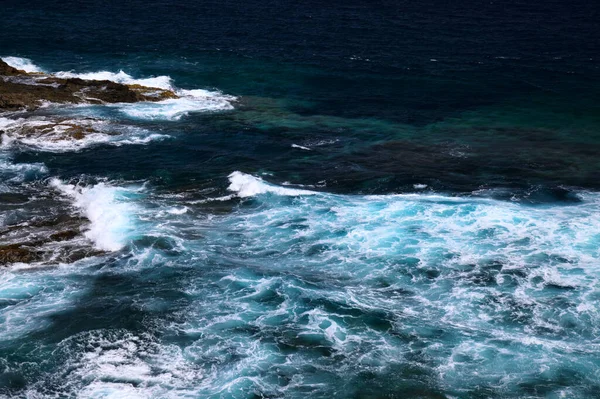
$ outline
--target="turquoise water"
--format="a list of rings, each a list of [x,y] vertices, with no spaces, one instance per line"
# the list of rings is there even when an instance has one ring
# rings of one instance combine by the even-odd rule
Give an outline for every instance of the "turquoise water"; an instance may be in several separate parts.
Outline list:
[[[597,8],[592,4],[564,5],[557,2],[468,5],[390,3],[274,4],[161,1],[95,4],[47,1],[24,4],[8,1],[3,7],[8,17],[0,26],[0,56],[18,68],[174,89],[182,98],[165,102],[92,106],[46,106],[34,112],[0,114],[0,243],[31,242],[55,232],[47,219],[84,220],[79,236],[66,241],[42,244],[45,260],[0,266],[0,398],[594,398],[600,391],[600,300],[599,91]],[[19,128],[43,125],[54,118],[95,128],[84,140],[59,140],[60,128],[42,137],[19,135]],[[86,251],[83,257],[64,258],[65,251]]]

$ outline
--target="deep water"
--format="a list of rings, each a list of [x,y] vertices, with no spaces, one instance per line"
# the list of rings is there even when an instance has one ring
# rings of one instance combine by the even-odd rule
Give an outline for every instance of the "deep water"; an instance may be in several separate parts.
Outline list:
[[[49,214],[86,218],[84,234],[73,242],[96,249],[81,260],[0,266],[0,398],[600,398],[600,8],[593,2],[528,1],[446,2],[373,1],[294,2],[174,1],[5,1],[0,3],[0,57],[17,66],[56,73],[174,88],[183,98],[160,103],[46,107],[32,113],[0,114],[0,244],[18,240],[13,226],[29,226]],[[70,120],[85,118],[101,132],[82,141],[61,142],[14,136],[11,129],[26,117],[42,120],[59,115]]]

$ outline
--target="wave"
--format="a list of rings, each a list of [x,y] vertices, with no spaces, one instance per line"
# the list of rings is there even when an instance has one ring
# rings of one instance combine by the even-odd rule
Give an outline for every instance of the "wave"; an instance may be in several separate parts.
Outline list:
[[[62,78],[77,78],[85,80],[106,80],[124,84],[133,85],[132,84],[153,88],[168,90],[174,90],[172,83],[172,79],[168,76],[162,76],[147,78],[137,79],[121,70],[118,73],[103,71],[83,73],[76,73],[71,71],[67,72],[63,71],[54,73],[55,76]]]
[[[278,196],[298,196],[304,198],[290,205],[275,198],[265,198],[261,200],[272,207],[267,208],[271,219],[280,221],[294,217],[307,219],[307,229],[304,234],[314,233],[335,248],[344,247],[357,249],[374,254],[378,252],[417,253],[435,263],[437,251],[442,250],[450,256],[453,262],[495,260],[516,267],[527,265],[535,253],[550,256],[558,256],[578,262],[592,262],[600,256],[595,249],[600,243],[600,198],[597,194],[581,192],[579,196],[583,203],[567,206],[559,204],[534,206],[485,198],[457,197],[435,194],[343,195],[289,188],[265,182],[261,178],[235,171],[229,175],[229,190],[236,192],[239,197],[259,197],[266,194]],[[326,238],[326,231],[345,230],[344,236]],[[316,216],[327,209],[326,218]],[[255,215],[262,220],[263,213]],[[414,243],[405,248],[408,242]],[[251,221],[254,216],[247,216]]]
[[[249,267],[231,271],[227,281],[228,293],[239,301],[232,309],[264,305],[259,329],[281,329],[314,345],[331,348],[341,359],[335,366],[353,371],[353,359],[359,358],[363,367],[398,367],[408,356],[414,360],[416,353],[406,349],[403,337],[422,344],[417,351],[439,381],[452,387],[492,385],[496,375],[508,389],[516,389],[524,374],[514,370],[532,370],[527,378],[538,379],[540,369],[557,374],[575,352],[584,373],[593,371],[597,344],[589,341],[600,332],[600,313],[593,303],[600,277],[597,265],[600,258],[600,193],[578,192],[579,202],[534,205],[488,198],[458,197],[436,194],[346,195],[300,190],[291,190],[236,171],[230,175],[231,189],[241,197],[253,197],[261,204],[243,204],[219,226],[229,234],[214,237],[225,247],[240,247],[240,251],[226,250],[229,257],[239,253]],[[245,320],[252,313],[239,311],[235,320]],[[388,345],[383,354],[379,349],[383,343]]]
[[[195,90],[175,90],[175,92],[180,98],[175,99],[170,99],[157,102],[147,102],[128,104],[116,104],[112,106],[117,108],[120,112],[127,116],[138,119],[161,120],[177,120],[187,115],[192,112],[210,112],[231,110],[234,109],[233,103],[237,98],[217,91],[210,91],[199,89]]]
[[[114,261],[117,266],[104,273],[125,285],[118,307],[111,307],[110,321],[143,322],[148,334],[106,325],[62,339],[53,352],[57,374],[66,377],[31,386],[32,397],[50,384],[66,396],[95,397],[153,397],[208,396],[323,397],[363,397],[354,390],[363,383],[365,370],[373,371],[372,383],[392,395],[404,386],[392,377],[401,373],[420,376],[408,381],[425,390],[441,386],[454,396],[479,386],[495,394],[500,379],[502,392],[522,392],[522,380],[547,383],[572,370],[591,376],[596,369],[600,315],[595,304],[600,240],[600,195],[581,191],[579,203],[531,205],[493,199],[426,194],[378,195],[343,195],[284,187],[238,171],[229,174],[229,187],[234,197],[255,198],[219,215],[204,215],[189,202],[174,203],[175,196],[144,196],[144,208],[128,210],[128,223],[137,233],[116,234],[121,244],[130,239],[132,254]],[[55,182],[86,213],[88,208],[102,208],[109,213],[136,194],[107,184],[83,187],[71,186]],[[69,298],[62,304],[53,298],[54,312],[86,310],[60,290],[42,290],[44,282],[35,282],[36,291],[15,301],[22,315],[29,306],[35,320],[14,319],[33,328],[44,320],[38,308],[43,294]],[[107,297],[98,294],[98,278],[92,278],[88,307],[98,295],[104,304]],[[130,268],[147,267],[147,273],[132,273]],[[148,226],[140,226],[133,216],[148,220]],[[65,286],[84,279],[62,279]],[[25,286],[22,281],[5,288]]]
[[[78,186],[64,183],[55,178],[50,181],[50,185],[72,199],[74,204],[91,223],[89,229],[85,234],[93,242],[98,249],[108,251],[116,251],[122,249],[130,238],[135,229],[132,217],[137,208],[130,198],[136,190],[112,186],[105,183],[100,183],[90,186]]]
[[[7,154],[0,153],[0,174],[4,181],[21,182],[32,176],[47,174],[49,169],[42,163],[14,163]],[[0,187],[2,187],[1,183]]]
[[[0,309],[0,342],[6,342],[35,331],[39,331],[52,325],[52,321],[46,316],[57,310],[63,310],[73,303],[82,292],[82,287],[77,284],[69,284],[64,278],[71,273],[66,270],[55,269],[31,270],[26,273],[6,269],[1,272],[0,287],[0,297],[3,305]]]
[[[11,56],[6,57],[0,57],[3,61],[14,68],[30,73],[37,72],[43,72],[45,71],[33,63],[30,59]]]
[[[237,193],[238,197],[250,197],[262,194],[270,193],[274,194],[287,196],[310,195],[319,194],[316,192],[305,190],[295,189],[277,186],[266,182],[260,178],[237,171],[235,171],[228,176],[230,183],[228,189]]]

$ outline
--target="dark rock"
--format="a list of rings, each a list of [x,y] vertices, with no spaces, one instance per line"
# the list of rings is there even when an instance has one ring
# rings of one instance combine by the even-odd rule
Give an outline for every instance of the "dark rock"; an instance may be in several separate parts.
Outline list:
[[[65,241],[70,240],[76,237],[79,233],[78,231],[72,230],[66,230],[68,231],[63,231],[56,233],[50,235],[50,240],[55,241]]]
[[[26,263],[30,263],[40,259],[40,255],[35,251],[24,246],[20,244],[12,244],[0,246],[0,265],[5,265],[19,262]]]
[[[13,67],[12,67],[0,59],[0,75],[5,76],[10,76],[25,75],[26,73],[25,71],[19,70]]]

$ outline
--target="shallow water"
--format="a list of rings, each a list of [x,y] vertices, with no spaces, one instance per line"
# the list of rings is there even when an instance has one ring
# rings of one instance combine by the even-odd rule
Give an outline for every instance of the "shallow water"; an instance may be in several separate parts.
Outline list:
[[[73,2],[8,2],[2,7],[10,17],[0,25],[0,57],[21,69],[175,89],[182,98],[160,102],[101,106],[46,106],[34,112],[0,114],[0,241],[33,243],[66,227],[82,230],[77,237],[42,244],[42,259],[0,268],[0,397],[177,398],[339,397],[344,398],[592,398],[600,393],[600,279],[599,87],[597,7],[546,2],[451,6],[442,3],[310,4],[137,2],[84,5]],[[97,130],[82,140],[57,140],[73,120]],[[22,126],[43,126],[58,118],[63,122],[41,136],[19,134]],[[75,248],[86,256],[64,256]]]

